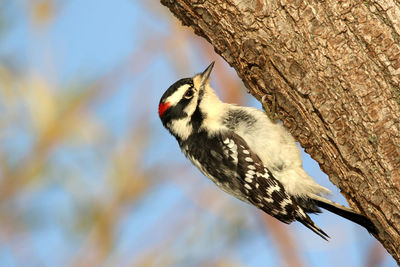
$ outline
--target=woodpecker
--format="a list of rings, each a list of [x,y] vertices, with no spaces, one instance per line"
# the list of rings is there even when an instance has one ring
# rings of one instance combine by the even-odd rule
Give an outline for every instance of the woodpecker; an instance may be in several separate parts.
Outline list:
[[[212,62],[204,71],[190,78],[182,78],[169,87],[162,96],[159,103],[158,113],[163,125],[176,139],[183,153],[204,175],[210,179],[221,189],[239,199],[255,206],[282,222],[288,224],[297,220],[325,240],[330,237],[312,221],[307,213],[320,213],[323,208],[358,224],[364,227],[371,233],[377,233],[376,228],[369,219],[349,208],[322,197],[330,193],[328,189],[315,182],[303,169],[300,151],[294,139],[282,125],[273,121],[263,112],[255,108],[239,106],[222,102],[217,96],[209,83],[209,78],[215,62]]]

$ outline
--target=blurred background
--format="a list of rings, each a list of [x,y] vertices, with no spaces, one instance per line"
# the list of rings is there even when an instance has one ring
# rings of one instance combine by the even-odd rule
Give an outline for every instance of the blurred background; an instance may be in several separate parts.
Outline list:
[[[261,107],[247,92],[234,71],[215,53],[210,45],[181,24],[159,1],[135,0],[65,0],[0,0],[0,266],[395,266],[395,262],[377,242],[362,228],[327,212],[312,219],[333,238],[327,243],[297,222],[287,226],[222,192],[185,159],[175,140],[162,126],[157,114],[158,101],[165,90],[175,81],[203,70],[213,59],[217,62],[210,82],[224,101]],[[320,183],[333,191],[332,199],[344,204],[345,200],[309,156],[303,153],[305,169]]]

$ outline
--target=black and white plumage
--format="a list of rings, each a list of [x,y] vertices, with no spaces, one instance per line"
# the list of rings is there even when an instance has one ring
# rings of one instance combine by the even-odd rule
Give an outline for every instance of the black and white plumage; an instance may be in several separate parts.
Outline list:
[[[177,140],[183,152],[200,171],[214,182],[219,188],[241,200],[254,205],[282,222],[287,223],[298,221],[325,239],[329,236],[315,224],[306,213],[319,213],[321,207],[362,225],[372,233],[376,233],[376,229],[370,220],[348,208],[327,199],[321,196],[331,192],[317,183],[303,170],[300,152],[293,138],[283,126],[270,120],[266,114],[255,108],[237,106],[220,101],[209,84],[209,76],[213,67],[213,62],[205,71],[190,78],[181,79],[168,88],[160,100],[159,109],[159,115],[163,124]]]

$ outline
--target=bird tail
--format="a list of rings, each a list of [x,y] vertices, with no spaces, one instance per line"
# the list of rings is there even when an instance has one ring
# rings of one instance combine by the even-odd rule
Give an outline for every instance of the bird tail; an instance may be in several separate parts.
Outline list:
[[[302,224],[311,230],[325,240],[328,241],[329,235],[328,235],[313,222],[309,216],[304,213],[302,213],[300,218],[297,218],[297,221],[301,222]]]
[[[313,194],[313,195],[309,196],[316,204],[318,206],[329,211],[347,219],[362,226],[367,229],[370,233],[377,234],[377,230],[375,226],[370,219],[369,219],[363,215],[357,213],[350,208],[344,206],[324,198]]]

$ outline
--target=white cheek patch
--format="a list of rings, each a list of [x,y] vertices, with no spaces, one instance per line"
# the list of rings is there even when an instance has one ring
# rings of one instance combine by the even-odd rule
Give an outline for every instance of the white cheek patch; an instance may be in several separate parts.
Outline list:
[[[193,127],[189,123],[189,118],[188,117],[181,119],[177,120],[173,120],[169,126],[169,128],[172,132],[174,134],[178,136],[183,139],[187,139],[193,131]]]
[[[172,106],[176,105],[182,98],[185,93],[190,86],[191,85],[185,84],[178,88],[172,95],[167,98],[166,97],[165,103],[168,103],[168,101],[171,105]]]
[[[198,95],[195,95],[190,101],[190,103],[184,108],[184,112],[189,116],[191,116],[195,111],[197,107],[197,103]]]

